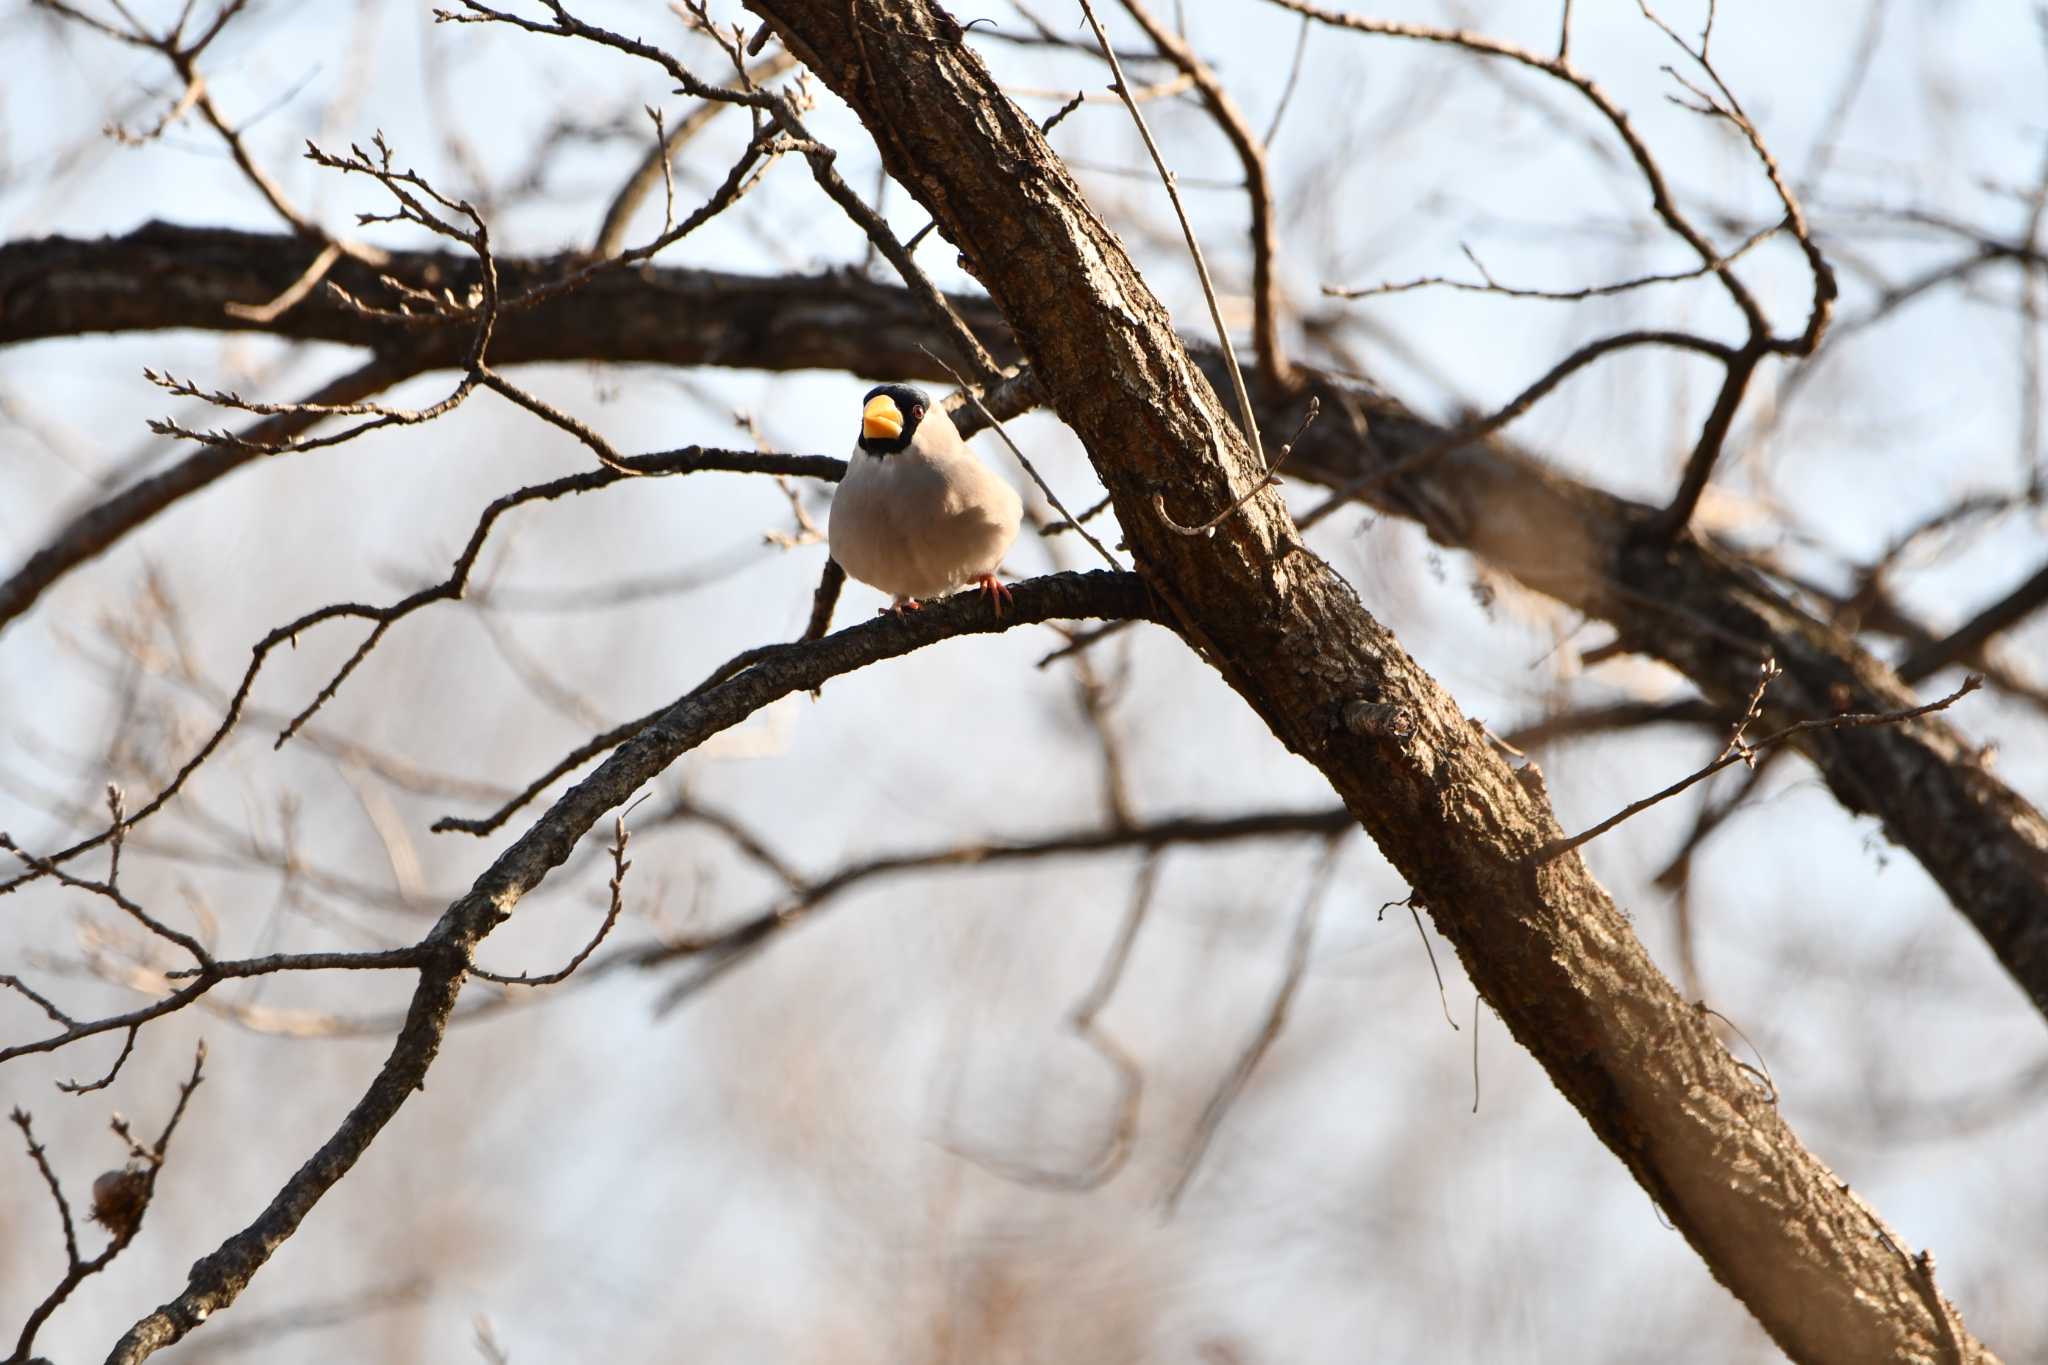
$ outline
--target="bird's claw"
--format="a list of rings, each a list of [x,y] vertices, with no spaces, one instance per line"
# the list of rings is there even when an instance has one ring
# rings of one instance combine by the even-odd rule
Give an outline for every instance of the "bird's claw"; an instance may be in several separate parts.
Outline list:
[[[1006,605],[1011,604],[1013,593],[991,573],[981,577],[977,583],[979,591],[991,598],[995,615],[1001,619]]]

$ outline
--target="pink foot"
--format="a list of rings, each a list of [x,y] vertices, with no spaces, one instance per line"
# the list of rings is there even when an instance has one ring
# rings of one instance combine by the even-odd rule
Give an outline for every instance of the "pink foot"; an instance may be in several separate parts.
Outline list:
[[[923,603],[914,598],[897,598],[886,610],[891,614],[900,618],[907,612],[922,609]]]
[[[1013,596],[1010,590],[991,573],[981,576],[976,582],[980,591],[992,599],[995,614],[999,619],[1003,614],[1005,605],[1010,604]]]

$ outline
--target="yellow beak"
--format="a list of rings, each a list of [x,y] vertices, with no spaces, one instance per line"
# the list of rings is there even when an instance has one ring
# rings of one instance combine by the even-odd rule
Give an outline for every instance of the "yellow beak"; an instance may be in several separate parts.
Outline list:
[[[904,425],[903,417],[895,401],[888,394],[876,395],[864,406],[862,422],[862,431],[865,438],[873,440],[888,440],[900,436]]]

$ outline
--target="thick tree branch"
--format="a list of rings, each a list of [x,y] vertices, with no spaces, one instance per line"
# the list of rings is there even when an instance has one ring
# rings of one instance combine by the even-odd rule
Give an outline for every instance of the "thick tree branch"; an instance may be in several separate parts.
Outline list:
[[[867,0],[853,13],[836,0],[749,0],[861,117],[888,166],[970,258],[1034,365],[1055,409],[1082,439],[1113,498],[1132,553],[1187,638],[1287,745],[1323,771],[1456,946],[1478,988],[1598,1134],[1664,1208],[1710,1266],[1795,1358],[1858,1361],[1934,1352],[1956,1327],[1947,1306],[1922,1299],[1925,1282],[1793,1133],[1649,960],[1626,921],[1577,857],[1531,867],[1521,859],[1560,833],[1533,771],[1514,774],[1334,573],[1300,545],[1277,497],[1256,496],[1212,538],[1176,537],[1150,510],[1151,493],[1167,486],[1184,506],[1215,508],[1263,473],[1174,332],[1166,313],[1031,122],[1005,98],[952,19],[923,0]],[[1357,702],[1400,709],[1409,723],[1352,734],[1343,718]],[[863,49],[891,73],[887,83],[864,78]]]
[[[1766,721],[1778,726],[1834,711],[1893,712],[1915,704],[1909,685],[1845,633],[1807,611],[1740,559],[1690,535],[1653,548],[1638,533],[1658,509],[1607,494],[1499,441],[1475,442],[1382,394],[1304,369],[1305,392],[1261,407],[1262,427],[1293,431],[1314,397],[1326,415],[1302,436],[1287,468],[1294,477],[1348,489],[1380,510],[1420,522],[1439,543],[1470,551],[1532,588],[1617,627],[1627,648],[1664,659],[1725,709],[1743,705],[1761,660],[1774,656],[1785,671]],[[492,344],[497,364],[574,359],[787,370],[825,368],[874,379],[947,379],[928,348],[945,344],[907,291],[842,274],[770,278],[652,267],[592,276],[577,290],[501,316]],[[1912,852],[1985,939],[2038,1008],[2048,1008],[2048,819],[1982,766],[1978,746],[1933,716],[1897,729],[1815,733],[1803,745],[1842,804],[1880,819],[1887,836]],[[371,345],[392,340],[381,327],[321,296],[260,327],[225,313],[227,302],[272,298],[305,268],[315,249],[290,237],[149,225],[123,237],[90,241],[50,238],[0,245],[0,344],[92,332],[202,328]],[[0,629],[50,583],[140,522],[93,511],[91,534],[61,533],[0,591]],[[388,272],[420,289],[469,288],[476,263],[450,252],[394,253]],[[446,325],[405,335],[404,370],[459,367],[467,334]],[[949,299],[1006,364],[1019,355],[988,300],[956,295]],[[554,279],[578,261],[499,259],[507,295]],[[1041,402],[1037,372],[1029,368],[988,395],[989,407],[1006,418]],[[206,466],[174,492],[179,497],[245,462],[198,451]],[[374,277],[346,260],[334,272],[352,291],[376,291]],[[1196,345],[1191,351],[1212,385],[1228,384],[1219,355]]]

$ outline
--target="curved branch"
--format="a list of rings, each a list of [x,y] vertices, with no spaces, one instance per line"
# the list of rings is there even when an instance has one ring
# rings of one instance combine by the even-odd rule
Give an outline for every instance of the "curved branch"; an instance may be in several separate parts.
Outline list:
[[[1807,357],[1819,346],[1839,290],[1833,270],[1814,240],[1800,204],[1760,134],[1709,60],[1705,32],[1696,48],[1685,42],[1642,0],[1641,11],[1696,63],[1718,92],[1718,98],[1691,85],[1667,67],[1666,71],[1701,99],[1696,112],[1728,120],[1741,133],[1758,159],[1785,213],[1784,225],[1806,258],[1812,278],[1811,304],[1803,331],[1790,338],[1775,337],[1760,303],[1733,270],[1734,253],[1724,255],[1686,218],[1671,195],[1663,171],[1624,110],[1598,84],[1569,60],[1568,20],[1555,56],[1546,57],[1525,47],[1467,30],[1361,17],[1322,8],[1308,0],[1270,0],[1281,8],[1336,28],[1451,47],[1519,64],[1569,85],[1599,112],[1626,146],[1651,195],[1654,211],[1667,227],[1697,254],[1703,268],[1716,276],[1746,322],[1746,344],[1725,358],[1725,378],[1672,500],[1660,516],[1641,529],[1646,537],[1669,541],[1688,524],[1723,449],[1725,438],[1759,361],[1768,354]],[[1707,27],[1711,31],[1713,9],[1709,5]]]
[[[316,697],[281,728],[273,747],[281,747],[302,729],[397,622],[432,603],[459,599],[494,524],[504,513],[524,504],[600,489],[630,477],[681,474],[711,470],[804,475],[835,481],[844,474],[845,462],[834,457],[692,448],[613,460],[596,469],[515,490],[488,504],[446,578],[383,607],[353,602],[328,604],[271,630],[252,648],[252,657],[217,726],[163,788],[133,814],[116,820],[106,829],[35,862],[30,871],[0,883],[0,896],[136,826],[170,801],[238,726],[256,681],[271,654],[282,645],[296,645],[299,634],[330,620],[355,619],[373,623],[368,634]],[[530,788],[477,833],[489,832],[551,780],[612,745],[600,738],[600,748],[586,749]]]
[[[109,1355],[109,1365],[132,1365],[176,1342],[235,1299],[329,1189],[348,1172],[423,1080],[435,1057],[478,944],[555,868],[566,860],[585,833],[683,754],[783,696],[818,686],[829,678],[960,635],[989,634],[1062,617],[1155,617],[1153,601],[1135,574],[1058,574],[1014,585],[1010,609],[999,619],[972,595],[948,599],[905,618],[883,617],[814,641],[771,647],[753,666],[704,693],[683,698],[562,797],[490,865],[466,894],[450,905],[417,948],[420,978],[398,1037],[373,1082],[330,1137],[286,1183],[258,1218],[193,1265],[183,1292],[130,1327]]]
[[[1679,209],[1658,162],[1624,109],[1597,83],[1570,60],[1568,45],[1562,42],[1556,55],[1546,56],[1516,44],[1472,31],[1392,20],[1369,18],[1327,9],[1308,0],[1268,0],[1282,9],[1334,28],[1461,49],[1482,56],[1498,58],[1547,75],[1573,88],[1608,122],[1627,149],[1651,194],[1653,210],[1666,227],[1690,247],[1703,265],[1712,270],[1748,324],[1752,335],[1767,334],[1768,326],[1759,304],[1722,255]]]
[[[614,257],[624,248],[626,230],[634,213],[657,184],[663,183],[678,152],[714,121],[721,112],[732,106],[729,100],[702,100],[657,141],[609,202],[591,251],[596,257]],[[795,64],[785,53],[777,53],[750,67],[744,75],[748,86],[776,78]],[[723,88],[737,93],[744,87],[730,84]]]
[[[1155,853],[1168,848],[1298,836],[1331,838],[1356,824],[1346,808],[1336,806],[1319,810],[1279,811],[1231,816],[1176,815],[1120,826],[1093,825],[1063,833],[1012,842],[973,843],[915,852],[882,855],[847,865],[818,880],[798,887],[771,907],[709,937],[648,947],[625,958],[636,966],[651,968],[678,960],[710,956],[715,966],[673,987],[663,1002],[670,1006],[694,991],[736,954],[752,950],[769,937],[796,926],[837,896],[869,881],[938,868],[969,867],[1134,849]]]

